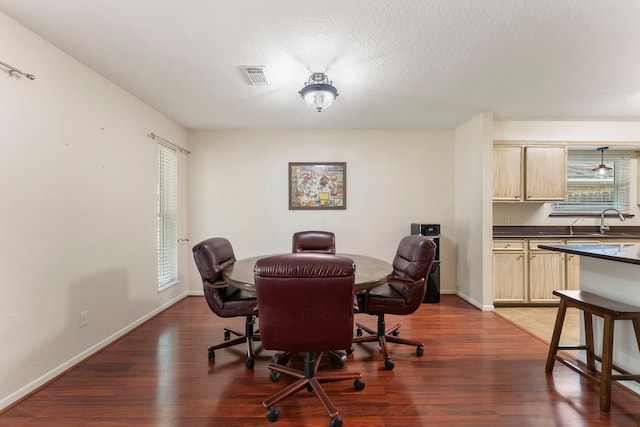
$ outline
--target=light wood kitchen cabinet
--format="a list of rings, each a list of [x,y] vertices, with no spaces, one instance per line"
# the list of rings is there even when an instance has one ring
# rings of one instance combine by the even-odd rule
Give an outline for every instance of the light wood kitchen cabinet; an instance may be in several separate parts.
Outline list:
[[[566,200],[566,173],[567,151],[566,146],[556,145],[535,146],[519,145],[500,145],[496,144],[493,148],[493,200],[499,202],[514,202],[529,201],[540,202]]]
[[[566,199],[566,174],[567,152],[566,146],[527,146],[525,149],[525,185],[526,191],[525,196],[525,200],[530,201],[561,201]]]
[[[566,254],[566,263],[565,267],[566,271],[566,289],[579,289],[579,283],[580,259],[579,255],[570,254]]]
[[[494,305],[545,305],[557,303],[558,299],[551,293],[556,289],[580,289],[580,256],[571,254],[540,249],[537,245],[548,245],[571,244],[575,245],[592,244],[600,244],[607,245],[612,251],[616,250],[615,245],[638,244],[638,239],[554,239],[510,239],[502,238],[493,240],[493,267]]]
[[[568,252],[565,256],[565,277],[566,275],[565,284],[565,289],[580,289],[580,255],[568,254]],[[565,244],[572,244],[576,245],[587,244],[597,244],[599,241],[591,239],[589,240],[575,240],[567,240]]]
[[[522,201],[522,175],[522,157],[523,147],[519,146],[503,146],[494,146],[493,151],[493,201]]]
[[[565,289],[565,254],[560,252],[544,250],[537,247],[540,245],[557,245],[565,243],[561,240],[529,240],[529,267],[528,265],[529,279],[528,287],[529,289],[529,302],[535,303],[553,302],[557,302],[558,298],[553,295],[553,289]]]
[[[525,240],[506,241],[502,240],[500,241],[494,241],[493,263],[494,285],[494,301],[506,303],[524,303],[526,300],[526,261]]]

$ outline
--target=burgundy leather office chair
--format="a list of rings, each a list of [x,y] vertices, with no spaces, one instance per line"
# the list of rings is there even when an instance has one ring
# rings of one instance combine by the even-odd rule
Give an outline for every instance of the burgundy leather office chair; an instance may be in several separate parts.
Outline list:
[[[255,284],[260,313],[259,317],[262,345],[266,349],[305,353],[304,371],[276,363],[269,364],[272,382],[278,381],[281,373],[292,377],[297,380],[263,402],[268,411],[267,418],[271,421],[277,420],[280,412],[275,404],[305,389],[315,392],[330,417],[330,426],[342,426],[342,421],[337,410],[320,384],[324,382],[354,379],[354,388],[358,391],[365,387],[360,373],[332,372],[317,373],[322,353],[337,348],[350,348],[353,337],[353,301],[355,264],[350,258],[322,254],[285,254],[260,259],[255,263]]]
[[[257,302],[255,295],[246,291],[242,291],[227,284],[223,278],[223,269],[236,261],[231,243],[225,238],[216,237],[205,240],[192,247],[194,259],[202,279],[205,298],[212,312],[221,317],[226,318],[245,316],[245,333],[228,328],[224,328],[224,336],[225,342],[208,347],[208,360],[215,360],[215,350],[243,343],[247,343],[247,355],[246,366],[252,369],[254,365],[254,354],[253,342],[260,340],[259,334],[254,331],[254,319]],[[236,338],[230,339],[232,333]]]
[[[334,254],[336,253],[335,246],[335,237],[334,233],[325,231],[304,231],[300,232],[293,233],[292,244],[292,253],[301,253],[310,252],[317,253]]]
[[[392,370],[395,364],[391,359],[387,344],[390,342],[416,346],[416,354],[421,357],[424,352],[424,345],[422,341],[398,338],[400,323],[386,331],[384,314],[408,315],[416,311],[424,300],[426,289],[426,278],[432,266],[437,248],[434,242],[422,236],[411,235],[401,239],[393,263],[394,270],[388,283],[358,294],[358,305],[361,312],[377,316],[377,331],[357,323],[357,336],[352,342],[357,343],[378,341],[382,349],[385,369]],[[362,329],[371,335],[362,337]]]

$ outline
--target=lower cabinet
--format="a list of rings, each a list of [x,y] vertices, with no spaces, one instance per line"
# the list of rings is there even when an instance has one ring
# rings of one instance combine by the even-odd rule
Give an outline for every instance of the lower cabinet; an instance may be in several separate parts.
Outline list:
[[[528,305],[557,303],[558,299],[552,294],[555,289],[577,288],[579,280],[579,257],[572,258],[569,262],[567,254],[539,249],[538,244],[552,245],[563,244],[565,240],[511,239],[495,239],[493,246],[493,262],[494,304],[499,305]]]
[[[493,265],[494,305],[546,305],[557,303],[558,299],[552,295],[555,289],[580,289],[580,256],[559,252],[540,249],[537,245],[582,244],[605,244],[609,246],[639,243],[638,239],[581,239],[577,238],[552,240],[548,239],[511,239],[501,238],[493,240]]]
[[[568,254],[568,252],[565,256],[565,289],[580,289],[580,255]],[[567,244],[595,244],[599,243],[598,240],[573,240],[567,241]]]
[[[562,241],[549,241],[529,240],[529,297],[528,301],[532,303],[542,303],[557,302],[558,298],[553,295],[553,291],[557,289],[565,289],[565,254],[560,252],[543,250],[538,248],[539,244],[552,245],[562,244]]]
[[[527,301],[526,259],[525,240],[494,240],[493,251],[494,302],[501,302],[506,304],[523,303]]]
[[[520,252],[494,252],[493,257],[494,285],[494,301],[498,301],[508,303],[523,303],[526,301],[525,260],[524,251]]]

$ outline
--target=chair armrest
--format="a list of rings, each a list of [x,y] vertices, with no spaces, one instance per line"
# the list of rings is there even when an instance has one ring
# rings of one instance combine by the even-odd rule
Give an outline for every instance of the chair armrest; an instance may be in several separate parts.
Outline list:
[[[416,286],[420,285],[425,282],[426,278],[422,278],[418,281],[414,281],[409,278],[396,277],[388,279],[384,285],[389,284],[393,284],[403,286]],[[375,288],[369,288],[364,291],[360,298],[363,304],[363,307],[358,307],[360,312],[366,312],[366,307],[368,307],[371,293]]]
[[[204,287],[212,289],[221,289],[226,288],[229,286],[226,282],[222,281],[218,281],[214,283],[204,283]]]
[[[389,284],[393,284],[405,286],[417,286],[422,284],[425,280],[425,278],[421,278],[420,280],[415,281],[411,279],[407,278],[392,278],[394,279],[390,279],[386,282]]]

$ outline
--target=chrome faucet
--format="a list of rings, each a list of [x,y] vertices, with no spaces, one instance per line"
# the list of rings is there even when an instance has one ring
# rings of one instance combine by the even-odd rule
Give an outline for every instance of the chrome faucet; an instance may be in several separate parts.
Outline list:
[[[584,219],[585,218],[579,217],[578,217],[571,223],[569,227],[570,234],[572,237],[574,233],[573,230],[573,225],[577,222]]]
[[[624,221],[625,219],[621,212],[617,209],[613,208],[605,208],[601,213],[601,217],[600,232],[603,233],[610,230],[610,228],[609,224],[605,223],[604,216],[605,218],[605,213],[608,211],[614,211],[618,214],[620,221]]]

